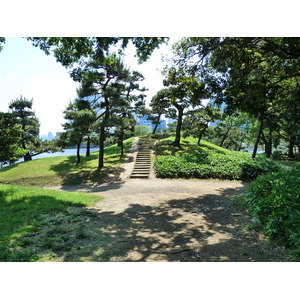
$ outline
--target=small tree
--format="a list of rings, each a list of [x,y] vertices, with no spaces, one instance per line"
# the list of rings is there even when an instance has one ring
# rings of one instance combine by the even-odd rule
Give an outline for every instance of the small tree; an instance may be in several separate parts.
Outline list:
[[[0,162],[5,164],[8,162],[12,162],[17,160],[24,155],[27,151],[20,147],[21,133],[20,127],[17,125],[15,120],[10,113],[4,113],[0,112]]]
[[[198,109],[188,111],[187,115],[183,122],[184,134],[186,136],[192,136],[196,138],[198,138],[198,145],[199,145],[202,138],[209,125],[209,123],[217,119],[220,119],[221,117],[220,109],[207,105],[209,106],[202,107]]]
[[[91,126],[95,121],[96,117],[94,111],[89,108],[89,101],[76,99],[74,102],[69,104],[67,108],[64,112],[64,117],[69,121],[62,125],[66,131],[66,133],[62,135],[61,139],[65,139],[69,145],[77,145],[77,163],[80,163],[80,147],[84,137],[89,136],[91,132]]]
[[[170,94],[168,89],[163,89],[159,91],[158,91],[155,96],[152,97],[150,104],[151,110],[149,113],[148,119],[153,123],[151,124],[155,124],[155,126],[152,133],[155,134],[155,133],[160,122],[161,117],[164,113],[164,115],[168,116],[169,109],[171,105],[170,98]]]
[[[32,106],[33,100],[28,100],[22,96],[18,99],[11,101],[9,108],[13,118],[15,119],[21,130],[21,138],[20,142],[21,146],[24,150],[27,150],[24,159],[25,161],[32,160],[32,156],[33,150],[39,139],[39,125],[40,127],[39,121],[35,115],[34,111],[32,111]]]

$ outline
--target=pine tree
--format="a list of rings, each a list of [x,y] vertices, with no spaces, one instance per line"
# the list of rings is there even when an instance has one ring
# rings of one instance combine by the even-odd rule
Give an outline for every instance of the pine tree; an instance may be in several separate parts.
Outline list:
[[[20,143],[22,148],[27,151],[24,157],[24,161],[32,160],[32,151],[39,141],[39,128],[40,126],[38,118],[35,116],[35,112],[32,109],[33,99],[29,100],[21,96],[20,99],[13,100],[9,105],[10,112],[13,118],[15,119],[21,130],[21,138]]]

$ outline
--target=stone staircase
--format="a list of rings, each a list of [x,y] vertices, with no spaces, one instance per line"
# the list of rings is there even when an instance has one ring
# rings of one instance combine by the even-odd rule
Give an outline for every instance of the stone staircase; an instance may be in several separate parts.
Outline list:
[[[139,150],[137,154],[135,164],[132,172],[130,178],[145,178],[143,179],[149,178],[150,173],[151,169],[151,147],[154,143],[148,138],[140,138],[139,142],[140,146]]]

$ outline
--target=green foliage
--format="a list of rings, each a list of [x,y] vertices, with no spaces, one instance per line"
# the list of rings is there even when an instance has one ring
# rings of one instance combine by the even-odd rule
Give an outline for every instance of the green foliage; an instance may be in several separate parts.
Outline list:
[[[249,187],[249,189],[246,195],[246,199],[249,205],[249,210],[253,217],[261,223],[264,231],[267,236],[280,242],[284,245],[295,249],[297,255],[300,256],[300,163],[296,163],[291,170],[284,169],[277,173],[273,173],[258,177]]]
[[[226,151],[218,146],[213,147],[212,144],[206,143],[207,144],[205,148],[195,145],[195,139],[193,143],[187,147],[182,151],[170,153],[166,149],[157,151],[161,154],[170,154],[167,155],[158,156],[155,162],[155,171],[158,177],[165,178],[211,178],[237,180],[251,180],[257,178],[259,175],[280,170],[281,166],[275,162],[267,159],[262,156],[252,159],[250,154],[244,152]],[[162,147],[165,148],[164,144]]]
[[[17,160],[24,155],[27,151],[23,149],[19,146],[21,132],[11,114],[5,113],[0,112],[0,162],[13,161]]]
[[[70,234],[66,229],[50,222],[45,220],[57,220],[61,219],[68,214],[68,207],[81,207],[90,206],[101,199],[99,196],[89,194],[81,193],[46,190],[40,188],[26,187],[21,187],[9,185],[0,185],[0,261],[34,261],[42,259],[46,254],[43,248],[49,248],[55,251],[64,250],[73,246],[76,246],[75,241],[70,239]],[[47,231],[45,239],[36,241],[36,235],[42,234]]]
[[[142,136],[151,134],[152,131],[150,127],[142,125],[137,125],[139,126],[135,126],[134,133],[135,136]]]
[[[32,109],[33,100],[29,100],[21,96],[20,99],[12,100],[9,106],[10,112],[15,121],[19,126],[20,129],[22,130],[20,136],[21,140],[20,141],[20,146],[27,151],[26,155],[24,157],[25,160],[31,160],[31,154],[33,154],[34,148],[39,142],[39,128],[40,126],[39,121],[35,115],[34,111]]]
[[[127,45],[130,40],[136,47],[136,53],[140,62],[146,61],[150,56],[154,50],[162,44],[167,42],[169,38],[159,37],[86,37],[32,37],[28,40],[31,40],[34,46],[38,47],[48,55],[50,54],[50,50],[53,50],[53,53],[58,62],[59,62],[64,66],[72,67],[76,63],[81,65],[85,63],[87,58],[95,58],[101,61],[109,51],[111,47],[115,46],[120,42],[118,51],[120,54]]]

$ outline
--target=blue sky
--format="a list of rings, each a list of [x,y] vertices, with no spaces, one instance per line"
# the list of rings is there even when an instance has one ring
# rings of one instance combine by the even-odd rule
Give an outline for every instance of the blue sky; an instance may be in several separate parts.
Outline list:
[[[7,112],[10,101],[22,96],[28,99],[33,99],[33,108],[41,123],[40,132],[42,136],[50,131],[54,133],[62,130],[61,125],[64,121],[62,113],[68,103],[76,98],[76,88],[79,86],[70,77],[67,69],[57,62],[53,56],[48,56],[38,48],[34,47],[30,42],[23,38],[13,37],[6,39],[3,49],[0,53],[0,111]],[[139,70],[145,76],[144,86],[148,88],[147,97],[147,103],[157,91],[163,87],[162,79],[159,69],[165,65],[161,61],[161,53],[168,53],[170,47],[165,45],[159,49],[155,50],[150,60],[144,64],[138,65],[134,56],[135,50],[133,46],[128,47],[124,60],[126,64],[135,70]],[[177,40],[172,38],[171,42]]]

